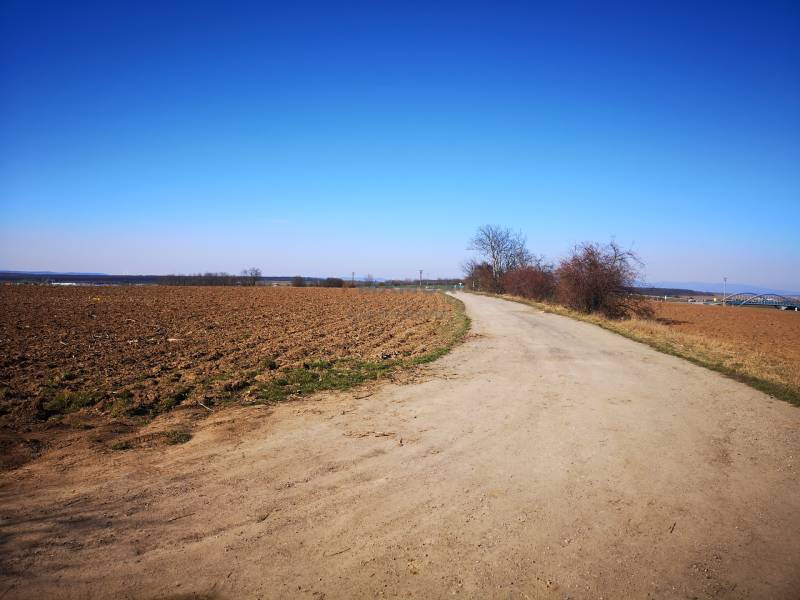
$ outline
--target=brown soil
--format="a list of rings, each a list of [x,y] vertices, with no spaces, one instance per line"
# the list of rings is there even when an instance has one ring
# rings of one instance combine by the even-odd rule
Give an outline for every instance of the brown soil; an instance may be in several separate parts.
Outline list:
[[[0,291],[0,446],[3,466],[15,466],[39,454],[57,438],[89,437],[100,443],[138,445],[157,442],[159,438],[113,440],[120,435],[128,435],[156,415],[180,406],[207,406],[236,401],[257,402],[264,387],[286,375],[287,371],[338,359],[384,364],[401,359],[412,359],[448,344],[453,333],[454,303],[442,295],[333,289],[201,287],[93,287],[1,286]]]
[[[773,308],[729,307],[680,303],[656,302],[653,304],[657,318],[674,330],[690,334],[698,334],[730,344],[740,345],[748,350],[772,355],[777,359],[800,366],[800,313],[793,311],[781,311]]]
[[[761,389],[800,406],[800,312],[763,308],[707,306],[667,303],[654,303],[657,322],[634,320],[612,324],[611,328],[631,331],[635,337],[656,342],[656,346],[686,357],[700,360],[701,364],[719,365],[723,372],[743,377]]]

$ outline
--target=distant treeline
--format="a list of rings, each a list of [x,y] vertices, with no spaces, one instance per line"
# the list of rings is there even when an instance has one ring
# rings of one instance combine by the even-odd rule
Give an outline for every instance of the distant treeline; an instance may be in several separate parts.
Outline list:
[[[156,284],[161,276],[149,275],[115,275],[93,274],[29,273],[19,272],[0,272],[0,281],[5,282],[38,284],[61,283],[72,283],[88,285],[104,284],[109,285],[131,285]]]
[[[462,283],[461,279],[444,278],[440,279],[426,279],[422,278],[422,286],[454,286]],[[394,280],[388,280],[384,282],[384,285],[393,287],[416,286],[420,285],[420,281],[417,279],[404,279],[402,280],[396,279]]]
[[[253,286],[274,278],[263,278],[257,268],[244,271],[238,275],[233,275],[226,273],[209,273],[186,275],[117,275],[95,274],[45,273],[0,272],[0,281],[19,283],[44,284],[57,284],[72,283],[82,285],[176,285]],[[288,281],[287,277],[282,280]]]
[[[15,272],[0,272],[0,282],[6,282],[36,284],[59,284],[72,283],[82,285],[162,285],[185,286],[242,286],[265,285],[289,285],[297,287],[329,287],[338,288],[357,287],[361,288],[416,287],[420,285],[419,279],[377,281],[371,278],[354,280],[336,277],[274,276],[261,276],[259,269],[249,269],[237,275],[221,272],[212,272],[184,275],[127,275]],[[423,279],[422,286],[453,286],[461,283],[460,279]]]
[[[418,287],[421,282],[417,279],[394,279],[382,281],[366,280],[353,280],[334,277],[329,278],[294,276],[260,276],[255,279],[250,275],[233,275],[226,273],[209,273],[189,275],[122,275],[92,274],[5,272],[0,271],[0,282],[39,284],[68,283],[87,285],[199,285],[222,286],[265,285],[291,285],[297,287],[372,287],[380,288]],[[714,293],[674,288],[642,287],[636,286],[625,289],[630,293],[654,296],[713,296]],[[463,280],[455,278],[422,279],[422,287],[452,287],[462,284]]]
[[[714,296],[715,294],[711,292],[706,292],[677,288],[642,287],[638,287],[628,288],[631,293],[654,296]]]
[[[233,275],[223,272],[214,273],[210,272],[202,274],[188,275],[175,275],[157,276],[155,283],[163,285],[181,285],[204,286],[254,286],[259,284],[263,278],[260,269],[256,268],[243,270],[239,275]]]

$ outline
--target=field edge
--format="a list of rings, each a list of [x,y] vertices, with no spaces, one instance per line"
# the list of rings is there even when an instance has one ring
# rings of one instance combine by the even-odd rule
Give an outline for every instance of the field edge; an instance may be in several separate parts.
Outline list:
[[[84,386],[76,387],[73,371],[65,370],[61,379],[47,380],[47,390],[64,382],[71,387],[56,390],[41,403],[39,410],[44,415],[19,424],[9,420],[15,415],[0,403],[0,416],[6,416],[10,424],[0,423],[0,472],[16,469],[52,450],[78,444],[100,451],[122,451],[148,447],[183,444],[191,439],[196,422],[217,411],[234,406],[271,406],[327,391],[346,391],[434,361],[444,356],[465,338],[471,326],[464,303],[450,294],[441,294],[433,300],[438,312],[427,315],[427,300],[417,307],[416,317],[429,325],[410,350],[397,352],[395,347],[385,349],[387,353],[341,357],[329,354],[278,367],[273,360],[260,361],[275,377],[261,380],[255,368],[245,367],[235,378],[227,371],[221,372],[223,377],[210,376],[206,379],[195,380],[195,389],[213,394],[190,395],[191,389],[188,383],[175,390],[168,390],[149,405],[133,403],[130,392],[115,393],[104,406],[97,405],[102,394]],[[386,332],[394,322],[382,314],[377,316],[377,326]],[[0,400],[4,399],[8,389],[4,381],[0,383]]]
[[[453,317],[448,326],[449,332],[447,343],[412,358],[396,359],[381,361],[365,361],[349,359],[342,359],[310,363],[307,368],[297,368],[285,371],[280,379],[256,386],[252,390],[256,398],[253,404],[265,404],[284,401],[292,398],[306,396],[318,392],[335,390],[344,391],[366,382],[379,380],[398,371],[433,362],[447,354],[464,339],[471,326],[471,320],[467,315],[464,303],[451,295],[443,294],[447,301],[453,308]]]

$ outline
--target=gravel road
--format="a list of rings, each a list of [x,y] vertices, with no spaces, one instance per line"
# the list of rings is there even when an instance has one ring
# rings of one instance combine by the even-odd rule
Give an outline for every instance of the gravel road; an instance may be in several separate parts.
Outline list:
[[[190,442],[182,446],[90,457],[69,455],[38,461],[0,477],[0,598],[308,598],[441,597],[494,598],[798,598],[800,588],[800,410],[719,375],[592,326],[502,300],[461,293],[474,325],[468,339],[451,353],[407,380],[265,408],[232,409],[213,414]]]

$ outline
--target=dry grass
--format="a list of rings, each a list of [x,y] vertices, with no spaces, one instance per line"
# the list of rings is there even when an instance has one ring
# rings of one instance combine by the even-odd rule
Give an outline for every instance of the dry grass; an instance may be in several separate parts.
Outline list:
[[[793,330],[800,327],[800,315],[779,312],[771,309],[704,307],[685,307],[707,312],[709,319],[702,319],[702,312],[690,316],[686,310],[682,316],[690,320],[677,320],[672,317],[660,320],[637,318],[614,320],[597,315],[588,315],[557,305],[528,300],[516,297],[502,296],[507,299],[530,305],[549,313],[553,313],[591,323],[652,347],[662,352],[683,358],[701,366],[714,370],[778,398],[800,406],[800,364],[796,359],[798,340]],[[752,336],[743,333],[748,327],[755,327],[753,321],[761,319],[780,319],[778,336],[772,347]],[[727,321],[723,327],[708,326],[708,320]],[[741,331],[739,336],[730,335],[731,331]],[[655,311],[657,318],[661,312],[656,304]],[[674,314],[676,307],[670,307],[669,312]]]

